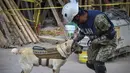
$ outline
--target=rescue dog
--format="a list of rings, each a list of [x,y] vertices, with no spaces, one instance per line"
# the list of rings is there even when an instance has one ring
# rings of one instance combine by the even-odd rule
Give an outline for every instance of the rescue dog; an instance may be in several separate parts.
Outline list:
[[[72,44],[73,40],[69,40],[61,44],[57,44],[57,47],[55,48],[59,49],[62,48],[63,49],[65,54],[61,54],[65,57],[67,58],[65,59],[48,59],[42,58],[41,60],[41,64],[39,64],[39,58],[34,55],[33,50],[32,48],[27,48],[19,49],[15,48],[11,50],[12,53],[18,55],[20,55],[20,62],[22,70],[21,73],[30,73],[32,70],[34,65],[35,66],[40,66],[38,65],[46,66],[52,69],[53,73],[59,73],[60,71],[60,67],[63,66],[66,61],[66,60],[72,52],[71,49]],[[48,65],[46,65],[47,63],[48,61]]]

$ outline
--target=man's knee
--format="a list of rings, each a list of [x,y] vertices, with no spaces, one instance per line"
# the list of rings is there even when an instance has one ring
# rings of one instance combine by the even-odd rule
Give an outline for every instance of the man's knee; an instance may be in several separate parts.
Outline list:
[[[95,72],[98,73],[106,73],[106,68],[104,62],[96,61],[94,64]]]
[[[94,66],[95,65],[87,62],[86,63],[87,67],[93,70],[95,70]]]

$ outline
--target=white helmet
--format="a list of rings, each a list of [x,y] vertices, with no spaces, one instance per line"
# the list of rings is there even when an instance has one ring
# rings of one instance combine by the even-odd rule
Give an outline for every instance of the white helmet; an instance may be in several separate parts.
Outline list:
[[[62,12],[63,17],[66,22],[68,23],[72,21],[74,17],[78,14],[79,9],[78,4],[78,2],[70,2],[68,3],[63,7]]]

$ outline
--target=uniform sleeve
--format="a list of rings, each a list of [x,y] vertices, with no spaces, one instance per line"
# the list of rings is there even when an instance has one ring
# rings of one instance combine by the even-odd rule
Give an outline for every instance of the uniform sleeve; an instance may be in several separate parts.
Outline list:
[[[93,40],[92,43],[105,44],[109,43],[109,41],[110,41],[106,35],[109,34],[107,32],[111,26],[111,25],[104,14],[100,14],[96,16],[94,24],[98,34],[101,34],[101,36]],[[103,34],[103,35],[102,36],[102,34]]]
[[[84,38],[85,34],[83,32],[79,31],[79,32],[76,37],[75,37],[73,42],[72,45],[72,51],[76,50],[78,50],[74,48],[78,45],[78,42]]]
[[[100,31],[104,32],[108,30],[110,30],[108,29],[112,26],[111,25],[107,19],[107,18],[104,14],[100,14],[98,15],[97,15],[94,22],[95,28],[96,28],[98,32],[102,32]]]

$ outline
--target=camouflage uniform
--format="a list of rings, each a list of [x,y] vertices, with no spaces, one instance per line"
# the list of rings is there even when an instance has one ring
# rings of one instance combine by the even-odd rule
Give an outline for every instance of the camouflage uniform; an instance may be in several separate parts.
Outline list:
[[[92,62],[97,61],[105,62],[108,58],[113,52],[113,51],[116,47],[116,34],[114,38],[114,39],[111,40],[105,37],[107,36],[103,35],[102,37],[94,39],[91,43],[91,44],[87,52],[88,52],[88,61]],[[94,23],[97,33],[100,33],[102,31],[107,31],[109,29],[110,25],[110,24],[107,19],[105,15],[104,14],[100,14],[96,16]]]

